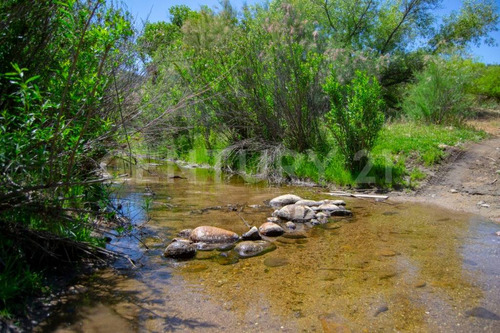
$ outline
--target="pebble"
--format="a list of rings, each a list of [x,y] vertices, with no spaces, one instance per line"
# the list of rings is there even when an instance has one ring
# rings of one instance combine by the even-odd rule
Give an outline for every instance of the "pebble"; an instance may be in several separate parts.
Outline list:
[[[422,288],[426,286],[426,282],[424,281],[417,281],[414,285],[415,288]]]
[[[379,307],[375,313],[374,316],[376,317],[380,314],[389,310],[389,308],[385,305],[380,307]]]

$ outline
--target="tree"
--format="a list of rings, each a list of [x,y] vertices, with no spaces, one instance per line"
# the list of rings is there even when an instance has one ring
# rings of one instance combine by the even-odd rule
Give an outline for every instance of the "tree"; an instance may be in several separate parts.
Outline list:
[[[498,31],[498,23],[499,17],[498,8],[493,0],[476,1],[470,0],[465,0],[459,12],[453,12],[445,17],[439,29],[429,42],[429,45],[434,54],[452,47],[463,49],[472,44],[479,46],[483,40],[487,45],[494,45],[495,41],[488,35],[494,31]]]

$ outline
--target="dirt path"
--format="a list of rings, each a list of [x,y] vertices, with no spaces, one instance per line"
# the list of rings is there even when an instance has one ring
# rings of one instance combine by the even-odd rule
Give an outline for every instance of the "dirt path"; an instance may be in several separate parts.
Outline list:
[[[449,208],[481,215],[500,223],[500,116],[496,114],[485,119],[473,121],[472,125],[488,132],[494,137],[478,143],[470,144],[460,149],[451,147],[449,157],[444,165],[433,175],[414,193],[407,195],[397,195],[392,197],[396,201],[415,201],[435,204]]]

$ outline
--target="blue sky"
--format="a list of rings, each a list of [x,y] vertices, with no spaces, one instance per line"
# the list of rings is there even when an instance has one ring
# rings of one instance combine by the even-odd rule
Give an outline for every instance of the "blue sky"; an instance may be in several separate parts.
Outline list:
[[[195,10],[200,9],[201,6],[206,5],[211,8],[215,8],[219,6],[219,0],[186,0],[182,1],[178,0],[121,0],[137,20],[136,23],[139,27],[143,21],[148,20],[152,22],[169,20],[168,9],[172,6],[181,4],[186,5]],[[479,60],[489,64],[500,64],[500,46],[490,47],[482,44],[479,48],[474,47],[471,51]],[[462,1],[458,0],[443,0],[443,10],[439,10],[444,14],[448,13],[459,8]],[[231,2],[237,9],[241,9],[244,3],[251,4],[263,2],[260,0],[232,0]],[[500,44],[500,30],[492,34],[498,44]],[[496,0],[497,5],[500,9],[500,0]]]

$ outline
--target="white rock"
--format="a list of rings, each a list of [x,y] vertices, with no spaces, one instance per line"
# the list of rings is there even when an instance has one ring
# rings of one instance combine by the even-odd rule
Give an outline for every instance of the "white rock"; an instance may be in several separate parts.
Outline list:
[[[290,204],[293,204],[302,199],[298,196],[291,194],[286,194],[274,198],[270,200],[269,204],[274,207],[278,206],[282,206]]]

